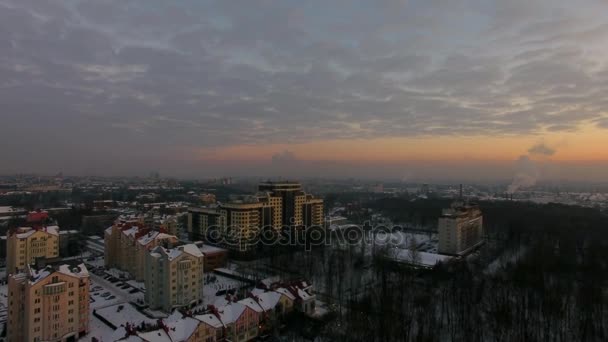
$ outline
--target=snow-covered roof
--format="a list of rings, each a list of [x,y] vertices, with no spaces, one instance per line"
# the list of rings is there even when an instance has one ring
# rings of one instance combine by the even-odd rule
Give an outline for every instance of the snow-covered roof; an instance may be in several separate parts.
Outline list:
[[[161,233],[157,231],[152,231],[154,232],[150,232],[139,239],[138,238],[137,242],[142,245],[145,246],[156,240],[162,240],[171,239],[173,238],[177,239],[175,236],[163,233]]]
[[[299,288],[297,288],[297,292],[298,296],[299,297],[304,301],[310,300],[316,297],[303,290]]]
[[[82,278],[90,276],[85,264],[73,265],[72,266],[64,264],[55,269],[51,266],[46,267],[38,270],[28,265],[28,271],[30,284],[33,285],[43,280],[49,276],[57,271],[57,272],[73,277]]]
[[[122,231],[122,233],[126,236],[131,237],[135,236],[138,232],[140,227],[134,226],[130,228]]]
[[[295,297],[288,289],[284,288],[279,288],[274,291],[277,292],[281,294],[286,296],[287,297],[292,300],[293,300],[297,299]]]
[[[218,247],[207,245],[203,245],[203,246],[199,248],[203,254],[221,253],[226,252],[228,251],[226,250]]]
[[[61,229],[57,226],[48,226],[42,229],[44,230],[50,234],[57,236],[59,235],[59,230]]]
[[[246,298],[238,302],[242,304],[259,313],[265,312],[264,311],[264,310],[259,303],[252,298]]]
[[[59,234],[59,227],[57,226],[48,226],[40,229],[36,229],[29,227],[20,227],[17,231],[16,237],[20,239],[25,239],[29,237],[38,231],[40,231],[56,236],[60,235]]]
[[[203,255],[199,248],[196,245],[192,244],[188,244],[186,245],[180,246],[177,248],[181,248],[183,251],[196,257],[203,257]]]
[[[269,311],[274,309],[279,302],[281,297],[281,294],[277,292],[272,291],[259,294],[256,299],[257,301],[264,310],[265,311]]]
[[[147,342],[172,342],[170,337],[169,336],[164,330],[160,329],[154,331],[142,333],[138,333],[138,336],[142,339]]]
[[[171,317],[166,320],[166,325],[168,329],[168,334],[173,342],[182,342],[187,341],[194,334],[198,327],[200,321],[190,317],[186,317],[178,319],[171,319]]]
[[[245,311],[247,307],[245,305],[238,303],[231,303],[221,308],[217,308],[219,313],[221,322],[225,325],[233,324],[238,320]]]
[[[205,315],[201,315],[194,317],[198,320],[214,328],[219,328],[223,327],[223,325],[219,318],[213,314],[203,314]]]
[[[162,254],[166,255],[169,260],[170,261],[174,260],[179,257],[184,253],[190,254],[195,257],[203,257],[203,255],[195,244],[188,244],[180,246],[171,249],[167,249],[161,246],[157,247],[152,250],[150,254],[154,256],[159,256]]]
[[[127,331],[125,327],[123,326],[119,326],[114,332],[111,337],[111,341],[120,341],[124,340],[127,335]]]
[[[60,266],[59,267],[58,271],[61,273],[72,276],[79,277],[88,277],[89,273],[85,265],[84,264],[80,264],[76,266],[70,266],[65,264]]]
[[[37,283],[49,276],[53,271],[51,267],[47,267],[40,270],[36,270],[32,268],[30,268],[29,272],[30,278],[30,282],[32,285]]]

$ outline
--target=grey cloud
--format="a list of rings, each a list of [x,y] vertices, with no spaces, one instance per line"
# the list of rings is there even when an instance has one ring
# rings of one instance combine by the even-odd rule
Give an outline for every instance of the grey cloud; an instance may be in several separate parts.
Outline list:
[[[53,135],[70,136],[75,128],[88,146],[110,142],[132,157],[144,149],[225,146],[246,143],[304,142],[321,139],[397,137],[422,135],[519,134],[575,130],[583,123],[593,123],[607,129],[604,116],[607,71],[589,51],[607,30],[600,13],[608,7],[600,2],[581,7],[564,1],[484,1],[480,0],[436,1],[408,1],[388,0],[372,5],[366,3],[313,1],[301,6],[275,1],[238,2],[209,0],[176,2],[69,0],[44,1],[24,0],[0,0],[0,97],[4,110],[16,114],[0,128],[0,138],[3,145],[19,139],[17,127],[54,118]],[[77,147],[50,142],[68,151]]]

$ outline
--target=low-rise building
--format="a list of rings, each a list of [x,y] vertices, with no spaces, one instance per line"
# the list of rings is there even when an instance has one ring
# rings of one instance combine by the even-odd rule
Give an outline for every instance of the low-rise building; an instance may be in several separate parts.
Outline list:
[[[201,242],[194,243],[199,247],[204,256],[204,267],[206,271],[211,271],[216,269],[225,267],[227,263],[228,257],[228,250],[221,248],[204,244]]]
[[[14,274],[9,277],[8,290],[8,306],[7,337],[9,342],[30,341],[48,341],[52,342],[75,341],[88,332],[89,314],[89,274],[84,264],[74,266],[62,265],[55,268],[50,266],[37,270],[28,265],[23,273]]]

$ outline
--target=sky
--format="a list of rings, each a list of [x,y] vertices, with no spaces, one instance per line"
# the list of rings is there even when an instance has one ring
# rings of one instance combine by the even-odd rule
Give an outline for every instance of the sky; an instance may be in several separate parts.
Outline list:
[[[306,177],[353,177],[411,179],[507,179],[517,176],[522,157],[534,162],[541,178],[608,181],[608,3],[604,0],[281,0],[0,0],[0,173],[23,172],[110,175],[145,175],[153,171],[175,177],[261,176]]]

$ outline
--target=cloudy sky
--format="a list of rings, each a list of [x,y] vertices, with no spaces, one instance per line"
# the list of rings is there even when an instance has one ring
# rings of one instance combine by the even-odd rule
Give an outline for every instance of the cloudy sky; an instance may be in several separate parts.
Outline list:
[[[157,170],[163,174],[184,177],[231,175],[362,176],[413,178],[462,176],[491,178],[510,177],[520,155],[540,159],[554,178],[608,179],[608,3],[604,0],[221,0],[0,0],[0,172],[62,172],[74,174],[145,174]]]

